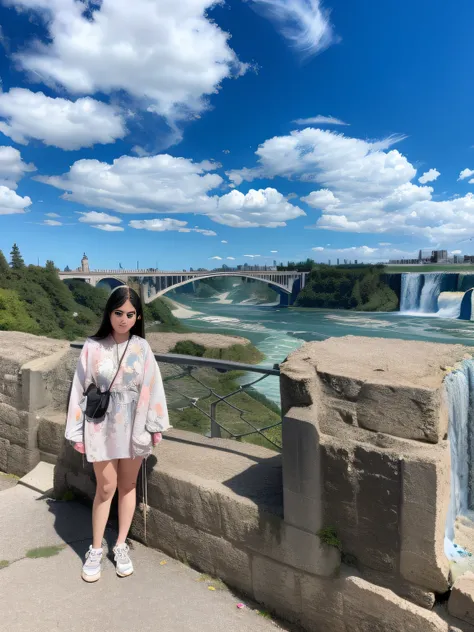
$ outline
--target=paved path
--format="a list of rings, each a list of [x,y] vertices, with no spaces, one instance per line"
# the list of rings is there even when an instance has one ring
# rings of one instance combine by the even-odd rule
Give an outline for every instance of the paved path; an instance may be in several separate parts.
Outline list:
[[[245,609],[237,609],[240,599],[216,582],[214,591],[209,590],[210,581],[200,574],[157,551],[135,544],[132,552],[136,571],[133,576],[123,579],[117,578],[112,561],[106,560],[101,580],[95,584],[88,585],[80,579],[81,558],[90,543],[90,509],[75,502],[55,502],[43,497],[40,493],[18,484],[0,492],[0,629],[12,632],[102,632],[107,629],[116,632],[274,632],[280,628],[270,620],[258,615],[250,603]],[[59,552],[51,557],[28,558],[26,554],[39,547],[59,547]],[[10,563],[2,569],[3,561]],[[7,483],[0,474],[0,482]],[[112,532],[107,534],[112,541]]]

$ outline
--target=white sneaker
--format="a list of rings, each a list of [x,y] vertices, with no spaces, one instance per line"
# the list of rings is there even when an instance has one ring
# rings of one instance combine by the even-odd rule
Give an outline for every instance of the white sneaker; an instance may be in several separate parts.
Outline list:
[[[83,566],[82,573],[82,579],[85,581],[90,583],[95,582],[100,579],[101,573],[101,566],[103,554],[103,549],[93,549],[91,544],[88,551],[86,554],[86,560]]]
[[[123,543],[124,544],[117,545],[113,548],[115,563],[116,561],[116,572],[119,577],[126,577],[132,574],[134,571],[132,562],[129,556],[129,548],[127,544]]]

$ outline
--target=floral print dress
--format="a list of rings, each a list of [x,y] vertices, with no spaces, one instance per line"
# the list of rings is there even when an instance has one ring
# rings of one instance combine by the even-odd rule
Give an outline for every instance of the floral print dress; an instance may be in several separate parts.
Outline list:
[[[118,369],[120,361],[128,343],[117,344],[112,335],[103,340],[88,339],[82,350],[73,381],[68,410],[65,437],[73,443],[83,442],[88,462],[95,462],[148,456],[152,450],[152,434],[170,429],[167,407],[161,374],[149,344],[143,338],[132,336],[111,391],[109,407],[105,417],[99,421],[85,417],[86,399],[84,394],[90,384],[95,383],[102,392],[108,389]]]

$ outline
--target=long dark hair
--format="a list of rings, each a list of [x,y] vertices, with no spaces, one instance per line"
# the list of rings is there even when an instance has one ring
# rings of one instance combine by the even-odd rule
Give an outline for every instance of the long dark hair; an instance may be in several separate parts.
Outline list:
[[[134,325],[130,331],[130,338],[134,335],[145,339],[145,326],[142,302],[139,296],[133,289],[126,286],[120,286],[114,289],[110,295],[105,307],[102,321],[98,331],[92,338],[102,340],[108,337],[113,331],[110,317],[114,311],[122,307],[128,299],[135,309],[137,314],[137,319]]]

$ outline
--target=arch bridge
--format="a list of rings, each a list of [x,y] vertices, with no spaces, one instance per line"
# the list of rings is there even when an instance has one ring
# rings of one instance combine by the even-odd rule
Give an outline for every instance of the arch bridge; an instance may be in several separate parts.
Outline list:
[[[300,290],[305,286],[307,272],[289,271],[263,270],[256,271],[250,270],[216,271],[165,271],[109,269],[111,270],[77,271],[60,272],[59,276],[62,280],[73,279],[79,279],[95,286],[101,281],[113,281],[115,285],[127,284],[131,276],[139,281],[144,301],[148,303],[172,290],[192,282],[204,279],[229,277],[262,281],[267,284],[278,293],[282,304],[292,304]]]

